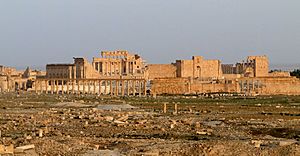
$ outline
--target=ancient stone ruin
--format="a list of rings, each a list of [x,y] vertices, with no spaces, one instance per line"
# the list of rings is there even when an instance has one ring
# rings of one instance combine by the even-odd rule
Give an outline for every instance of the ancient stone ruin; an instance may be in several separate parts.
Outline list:
[[[235,64],[222,64],[220,60],[207,60],[200,56],[193,56],[191,60],[177,60],[169,64],[146,64],[146,61],[140,56],[136,54],[132,54],[127,51],[121,50],[115,51],[101,51],[101,57],[94,57],[92,63],[89,63],[87,59],[83,58],[74,58],[74,62],[70,64],[46,64],[46,73],[35,71],[27,70],[23,72],[18,72],[14,69],[1,66],[0,71],[0,91],[15,91],[21,89],[27,91],[29,87],[36,92],[64,94],[86,94],[109,95],[119,96],[132,95],[146,96],[147,94],[151,95],[170,94],[194,94],[217,93],[255,95],[277,95],[281,94],[288,95],[300,95],[300,80],[290,76],[289,72],[269,72],[269,61],[267,56],[250,56],[244,61],[239,62]]]

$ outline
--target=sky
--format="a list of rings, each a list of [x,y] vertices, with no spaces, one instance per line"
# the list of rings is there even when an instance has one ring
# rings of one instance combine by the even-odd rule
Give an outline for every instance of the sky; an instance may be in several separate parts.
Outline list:
[[[43,67],[48,63],[73,63],[73,57],[85,57],[91,61],[93,57],[99,57],[102,50],[127,50],[131,52],[140,54],[149,63],[170,63],[180,59],[190,59],[194,55],[203,56],[207,59],[219,59],[224,63],[234,63],[244,59],[249,55],[268,55],[271,63],[276,64],[291,64],[300,63],[300,0],[25,0],[0,0],[0,64],[8,66],[23,67],[27,66],[36,67]]]

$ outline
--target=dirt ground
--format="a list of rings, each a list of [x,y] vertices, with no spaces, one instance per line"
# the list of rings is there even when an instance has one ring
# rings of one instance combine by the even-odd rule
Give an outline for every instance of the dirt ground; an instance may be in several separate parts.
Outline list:
[[[7,147],[13,144],[15,155],[83,155],[87,156],[96,155],[216,155],[254,155],[271,155],[276,156],[287,155],[300,155],[300,96],[278,96],[238,97],[210,96],[206,97],[194,96],[165,96],[153,98],[149,97],[117,97],[82,95],[50,95],[26,93],[1,93],[0,98],[0,146]],[[21,147],[26,145],[34,145],[34,148],[18,151],[16,147]],[[168,107],[164,113],[164,104]],[[175,112],[175,104],[179,108]],[[1,149],[4,156],[5,150]]]

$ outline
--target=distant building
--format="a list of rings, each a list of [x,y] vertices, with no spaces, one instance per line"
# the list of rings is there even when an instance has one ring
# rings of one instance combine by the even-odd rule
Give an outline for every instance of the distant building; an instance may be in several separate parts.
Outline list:
[[[147,64],[138,54],[131,54],[127,51],[121,50],[115,51],[102,51],[100,57],[94,57],[91,64],[87,59],[79,57],[73,58],[73,63],[67,64],[46,64],[46,73],[39,71],[33,71],[28,68],[24,71],[20,72],[13,68],[0,66],[0,91],[13,91],[21,89],[25,90],[30,86],[30,82],[34,84],[31,86],[37,91],[49,93],[86,93],[118,95],[146,95],[147,91],[153,94],[194,94],[217,93],[234,93],[252,95],[258,94],[263,95],[300,95],[300,80],[290,76],[289,72],[274,71],[269,73],[269,61],[267,56],[249,56],[243,61],[233,64],[222,64],[220,60],[209,60],[205,59],[201,56],[194,56],[189,60],[178,60],[169,64]]]
[[[0,68],[0,92],[8,92],[20,90],[27,90],[27,89],[32,87],[32,84],[38,76],[44,76],[45,73],[44,72],[35,70],[33,72],[29,67],[24,71],[17,71],[16,68],[6,67],[1,65]]]
[[[140,56],[130,54],[126,51],[102,51],[101,54],[102,58],[94,57],[91,65],[86,59],[82,58],[74,58],[74,64],[46,64],[46,78],[54,78],[77,79],[100,78],[104,77],[109,78],[124,76],[127,77],[144,77],[145,71],[145,64],[143,60]]]

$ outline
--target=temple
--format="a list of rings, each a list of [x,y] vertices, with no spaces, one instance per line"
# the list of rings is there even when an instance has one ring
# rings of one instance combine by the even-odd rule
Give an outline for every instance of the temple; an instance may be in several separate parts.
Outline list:
[[[124,50],[118,50],[114,51],[101,51],[98,57],[93,57],[91,64],[86,58],[80,57],[73,57],[73,63],[59,64],[46,64],[46,73],[39,71],[31,71],[29,68],[22,72],[18,72],[13,68],[0,66],[0,91],[31,90],[37,92],[55,94],[89,94],[119,96],[137,96],[172,94],[179,95],[217,93],[253,95],[300,95],[300,80],[291,76],[289,72],[270,72],[269,67],[269,60],[267,56],[248,56],[246,59],[234,64],[224,64],[219,60],[215,60],[206,59],[202,56],[194,56],[189,60],[176,60],[172,63],[168,64],[147,64],[145,60],[137,54],[133,54]]]

